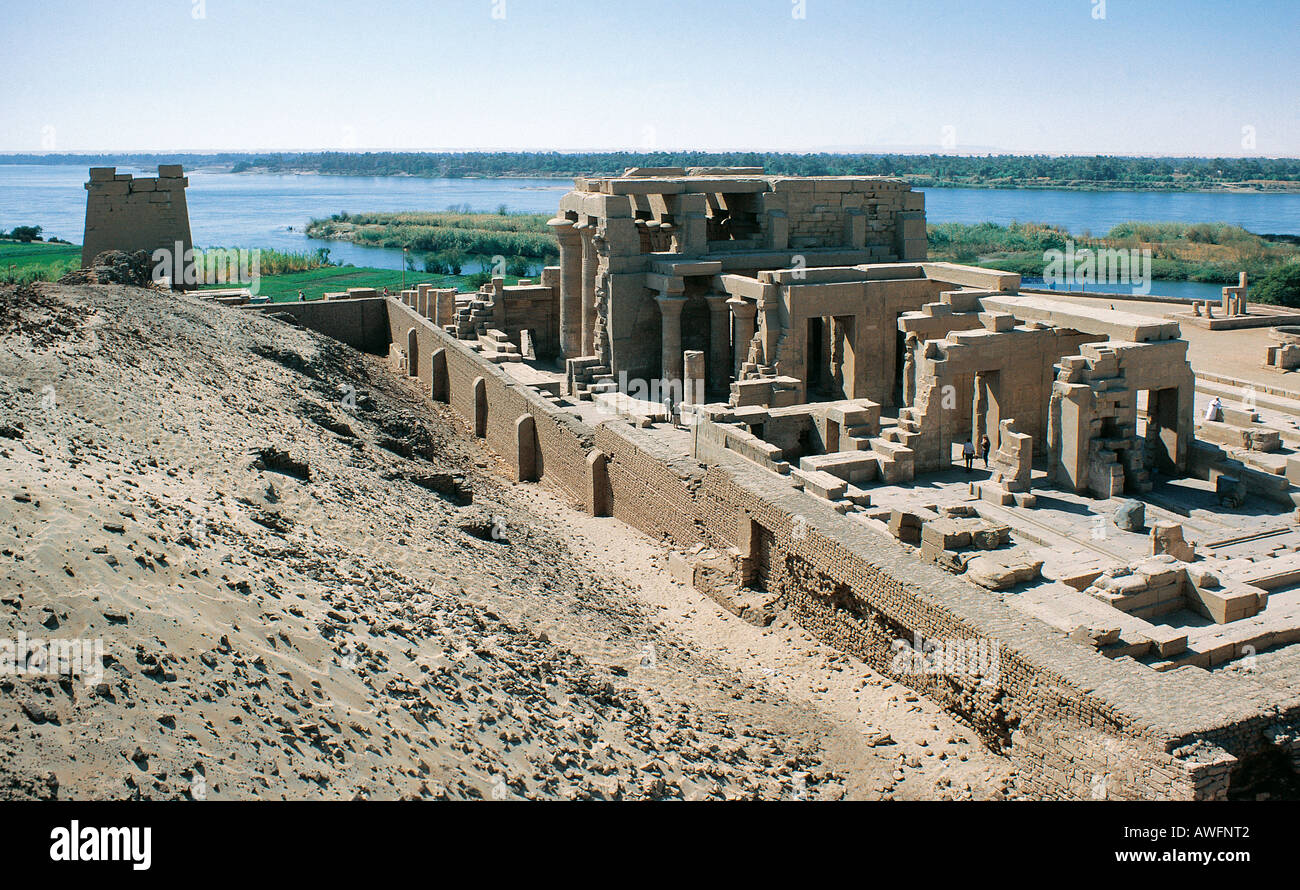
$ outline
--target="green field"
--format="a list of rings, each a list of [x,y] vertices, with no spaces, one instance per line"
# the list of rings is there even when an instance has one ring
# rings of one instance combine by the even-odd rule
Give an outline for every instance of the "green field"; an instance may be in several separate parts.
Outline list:
[[[27,283],[34,280],[55,280],[70,271],[80,268],[81,246],[40,242],[23,243],[12,241],[0,241],[0,281],[7,283]]]
[[[386,286],[392,294],[398,294],[403,288],[403,275],[402,271],[350,266],[330,266],[302,272],[262,276],[259,283],[259,294],[270,298],[272,302],[296,302],[300,288],[307,300],[319,300],[326,292],[339,292],[356,287],[371,287],[381,290]],[[409,289],[421,283],[429,283],[442,288],[456,287],[459,291],[473,289],[467,275],[439,275],[407,271],[405,275],[405,287]],[[238,285],[215,285],[207,289],[219,289]],[[507,284],[514,284],[518,279],[506,277]]]
[[[273,302],[297,301],[300,288],[308,300],[320,299],[325,293],[343,291],[355,287],[373,287],[380,290],[386,287],[396,295],[403,287],[403,273],[399,270],[346,266],[323,266],[311,270],[260,276],[259,293],[270,297]],[[26,243],[0,240],[0,283],[26,283],[37,280],[53,281],[70,271],[80,268],[81,246],[38,242]],[[406,271],[405,286],[411,288],[420,283],[430,283],[440,287],[455,287],[461,291],[472,290],[476,287],[471,275],[443,275]],[[239,286],[218,284],[202,289],[220,289]],[[519,278],[506,276],[507,284],[515,284]]]

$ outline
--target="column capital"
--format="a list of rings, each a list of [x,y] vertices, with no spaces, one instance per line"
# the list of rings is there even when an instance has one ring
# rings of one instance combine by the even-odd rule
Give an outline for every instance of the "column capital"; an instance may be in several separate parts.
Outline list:
[[[575,229],[575,222],[561,217],[557,217],[548,221],[546,225],[552,228],[554,234],[558,237],[576,237],[578,233]]]
[[[665,294],[661,294],[655,297],[661,309],[661,312],[669,314],[678,315],[688,301],[686,297],[682,296],[674,296]]]
[[[752,319],[756,318],[758,310],[758,306],[754,303],[739,297],[734,297],[726,300],[726,305],[730,307],[731,311],[737,318],[746,319]]]
[[[725,294],[706,294],[705,298],[711,311],[715,313],[725,313],[729,311],[728,308],[729,296]]]

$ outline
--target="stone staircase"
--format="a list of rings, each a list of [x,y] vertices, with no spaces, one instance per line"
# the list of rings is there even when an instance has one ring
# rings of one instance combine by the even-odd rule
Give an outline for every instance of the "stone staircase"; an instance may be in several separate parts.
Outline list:
[[[587,356],[567,360],[566,369],[570,395],[582,401],[590,401],[598,394],[618,392],[618,383],[611,375],[610,368],[602,364],[599,356]]]
[[[477,295],[466,306],[458,309],[454,325],[448,327],[448,332],[463,340],[473,340],[488,332],[488,325],[493,321],[493,305],[490,299],[485,299]]]
[[[510,362],[523,362],[523,357],[520,348],[510,341],[508,335],[500,330],[490,329],[479,335],[478,340],[479,350],[483,358],[490,362],[498,364]]]
[[[897,425],[883,430],[881,435],[886,441],[895,443],[914,450],[916,441],[921,438],[920,421],[917,415],[917,409],[908,407],[900,410]]]

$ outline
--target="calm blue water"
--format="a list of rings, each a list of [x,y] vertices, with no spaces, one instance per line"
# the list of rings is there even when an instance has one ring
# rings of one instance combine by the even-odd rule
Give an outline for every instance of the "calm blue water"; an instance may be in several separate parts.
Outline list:
[[[265,248],[301,252],[328,246],[335,262],[401,269],[402,251],[354,246],[346,242],[309,239],[302,232],[309,220],[341,212],[438,211],[467,204],[477,210],[494,211],[503,203],[515,211],[553,213],[562,195],[572,188],[572,181],[547,179],[478,180],[209,173],[189,172],[190,185],[186,193],[195,246]],[[43,226],[45,237],[56,236],[80,244],[84,233],[87,168],[79,166],[42,166],[0,165],[0,230],[28,224]],[[156,171],[120,167],[117,172],[156,176]]]
[[[1188,300],[1221,299],[1223,285],[1210,283],[1187,281],[1164,281],[1156,280],[1152,282],[1149,294],[1155,296],[1175,297]],[[1058,291],[1064,293],[1072,290],[1077,293],[1081,289],[1078,284],[1068,287],[1058,282],[1048,285],[1040,278],[1032,278],[1027,276],[1022,278],[1022,288],[1029,289]],[[1121,294],[1132,293],[1132,287],[1124,285],[1098,285],[1087,287],[1088,291],[1110,292]]]
[[[514,211],[552,213],[572,182],[565,179],[456,179],[207,173],[189,172],[188,202],[195,244],[204,247],[258,247],[300,252],[327,246],[334,261],[362,265],[401,268],[401,252],[307,239],[300,231],[310,219],[341,212],[392,211],[438,211],[463,205],[489,212],[503,205]],[[1151,193],[1147,192],[1077,192],[1046,190],[929,189],[925,194],[929,222],[1040,222],[1061,226],[1076,234],[1102,234],[1124,221],[1228,222],[1258,233],[1300,234],[1300,194]],[[0,230],[20,225],[41,225],[47,234],[80,243],[83,235],[87,167],[0,165]],[[1190,298],[1218,297],[1221,286],[1178,282],[1154,282],[1152,293]],[[122,167],[120,172],[150,175],[156,172]]]

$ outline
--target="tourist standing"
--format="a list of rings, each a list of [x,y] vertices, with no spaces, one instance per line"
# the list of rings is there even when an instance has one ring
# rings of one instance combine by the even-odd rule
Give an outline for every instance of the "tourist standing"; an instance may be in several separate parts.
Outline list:
[[[979,448],[984,467],[988,468],[988,460],[991,449],[991,442],[987,434],[981,437]]]
[[[962,454],[966,472],[968,473],[972,470],[972,465],[975,454],[975,448],[972,442],[968,438],[963,444]]]

